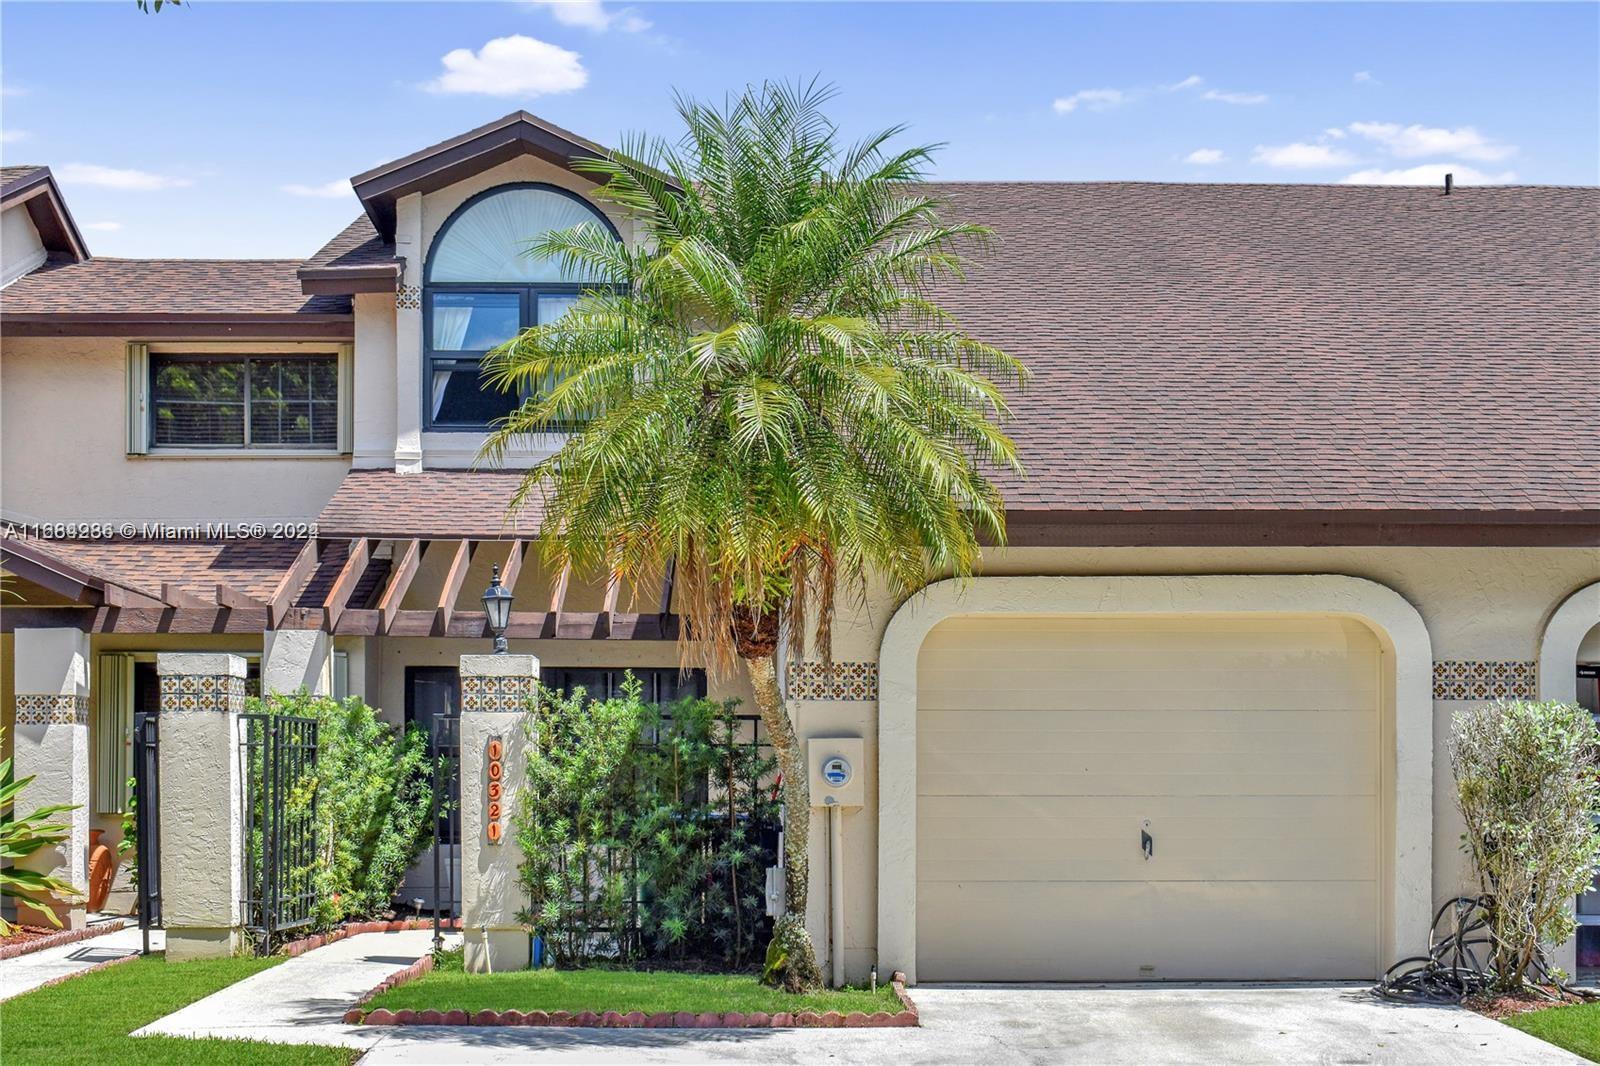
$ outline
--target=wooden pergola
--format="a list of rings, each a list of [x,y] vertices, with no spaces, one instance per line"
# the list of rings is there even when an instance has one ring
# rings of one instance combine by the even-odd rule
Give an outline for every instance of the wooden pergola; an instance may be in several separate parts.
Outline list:
[[[380,538],[307,539],[268,596],[216,582],[209,595],[195,592],[195,583],[162,582],[159,594],[86,570],[49,552],[49,542],[7,537],[0,538],[0,567],[71,602],[61,606],[7,606],[0,616],[3,631],[41,626],[72,626],[96,633],[252,633],[282,629],[315,629],[336,635],[480,638],[490,636],[484,611],[456,610],[470,564],[480,551],[504,552],[499,582],[514,593],[531,545],[527,540],[396,540],[389,559],[376,559]],[[514,639],[677,640],[680,630],[679,617],[670,612],[675,568],[669,564],[662,579],[658,612],[618,612],[619,581],[607,580],[599,611],[572,611],[565,608],[572,575],[568,570],[558,574],[546,610],[512,611],[506,635]],[[437,544],[451,545],[443,581],[429,608],[402,608],[420,568],[424,551]]]

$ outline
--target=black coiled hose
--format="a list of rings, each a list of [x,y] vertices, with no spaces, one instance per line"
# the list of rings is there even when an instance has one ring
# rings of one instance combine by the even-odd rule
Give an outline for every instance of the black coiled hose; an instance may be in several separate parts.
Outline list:
[[[1390,968],[1372,991],[1382,999],[1400,1002],[1458,1004],[1468,997],[1491,990],[1497,976],[1488,966],[1497,945],[1489,917],[1493,901],[1488,895],[1475,897],[1457,897],[1441,905],[1432,925],[1428,955],[1404,958]],[[1562,992],[1588,999],[1597,998],[1595,990],[1575,988],[1555,979],[1541,949],[1528,968],[1527,991],[1556,1001]]]

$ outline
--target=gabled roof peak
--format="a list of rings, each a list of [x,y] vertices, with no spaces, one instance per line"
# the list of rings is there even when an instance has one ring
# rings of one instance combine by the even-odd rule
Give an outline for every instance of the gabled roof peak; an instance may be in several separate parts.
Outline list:
[[[386,241],[393,240],[396,199],[412,192],[431,192],[520,155],[533,155],[569,169],[574,159],[601,157],[607,152],[604,147],[523,110],[516,110],[496,120],[352,177],[351,183],[380,237]]]

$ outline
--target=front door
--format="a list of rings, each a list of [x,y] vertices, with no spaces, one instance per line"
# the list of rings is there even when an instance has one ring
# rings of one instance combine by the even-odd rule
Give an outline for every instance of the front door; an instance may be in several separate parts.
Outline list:
[[[460,825],[457,732],[460,704],[460,681],[458,668],[441,666],[407,666],[404,717],[408,729],[415,725],[430,738],[430,762],[444,767],[435,777],[440,813],[435,835],[435,845],[425,850],[408,873],[402,889],[405,901],[431,912],[437,899],[442,912],[457,915],[460,901]]]

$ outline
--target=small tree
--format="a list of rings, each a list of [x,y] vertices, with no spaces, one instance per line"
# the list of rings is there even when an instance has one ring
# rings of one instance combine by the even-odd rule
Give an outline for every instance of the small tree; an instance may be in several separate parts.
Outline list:
[[[1467,827],[1462,842],[1472,861],[1483,892],[1493,900],[1488,912],[1495,943],[1491,964],[1499,989],[1513,991],[1523,986],[1528,969],[1539,957],[1541,944],[1561,943],[1574,933],[1571,900],[1588,887],[1600,861],[1600,837],[1593,822],[1600,813],[1600,732],[1588,712],[1571,703],[1514,701],[1458,712],[1452,720],[1451,760],[1457,786],[1457,802]]]

